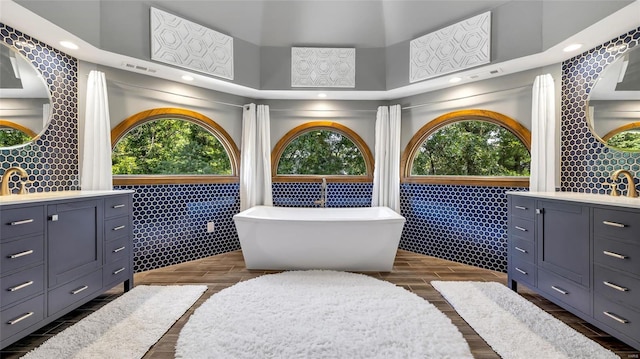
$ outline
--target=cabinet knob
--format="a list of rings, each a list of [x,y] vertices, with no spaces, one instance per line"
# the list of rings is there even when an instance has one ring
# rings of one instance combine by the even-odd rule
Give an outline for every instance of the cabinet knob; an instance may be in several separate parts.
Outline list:
[[[59,219],[57,214],[52,215],[50,217],[50,221],[54,222],[57,221],[59,220],[57,219]]]
[[[535,213],[537,214],[541,214],[543,213],[543,209],[537,209],[539,208],[535,209]]]

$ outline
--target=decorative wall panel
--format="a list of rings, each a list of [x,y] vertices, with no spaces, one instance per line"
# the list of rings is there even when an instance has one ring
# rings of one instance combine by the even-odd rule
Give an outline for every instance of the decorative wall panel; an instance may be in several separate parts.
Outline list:
[[[291,73],[291,87],[306,87],[351,88],[355,88],[355,48],[326,48],[292,47],[292,53],[291,64],[292,68]]]
[[[233,38],[174,15],[151,7],[150,21],[151,29],[151,59],[173,65],[232,80],[234,76],[233,55]]]
[[[52,117],[49,125],[39,138],[27,145],[15,148],[0,150],[0,176],[10,167],[20,167],[26,170],[32,183],[27,186],[29,192],[40,192],[73,190],[78,189],[78,139],[77,126],[78,122],[77,107],[77,60],[13,28],[0,23],[0,38],[2,42],[23,55],[37,70],[45,78],[52,100]]]
[[[491,12],[484,13],[415,39],[410,42],[410,83],[416,82],[452,72],[469,68],[490,62],[491,20]]]
[[[609,182],[611,173],[615,170],[623,168],[629,170],[637,176],[640,175],[640,153],[621,152],[605,146],[590,131],[586,114],[586,108],[588,96],[596,81],[606,66],[621,57],[626,48],[633,48],[640,45],[640,27],[562,63],[562,93],[561,152],[561,190],[566,191],[607,194],[611,189],[603,184]],[[619,182],[619,189],[626,193],[626,183]]]
[[[320,199],[321,191],[321,183],[283,183],[279,182],[272,185],[273,202],[275,206],[288,207],[319,207],[313,202]],[[327,183],[327,207],[370,207],[372,198],[373,183]]]

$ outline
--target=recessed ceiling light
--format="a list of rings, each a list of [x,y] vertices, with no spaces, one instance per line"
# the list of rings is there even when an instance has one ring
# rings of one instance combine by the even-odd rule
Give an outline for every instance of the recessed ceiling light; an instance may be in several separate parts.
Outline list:
[[[70,41],[60,41],[60,45],[66,48],[70,49],[75,50],[79,49],[78,45]]]
[[[578,43],[574,43],[569,45],[564,48],[563,49],[564,52],[569,52],[574,51],[580,49],[583,45]]]
[[[449,79],[449,82],[452,83],[456,83],[461,81],[463,79],[459,77],[453,77]]]
[[[317,96],[321,98],[325,98],[328,96],[324,93],[319,93]]]
[[[187,75],[183,75],[181,78],[186,81],[192,81],[195,79],[191,76]]]

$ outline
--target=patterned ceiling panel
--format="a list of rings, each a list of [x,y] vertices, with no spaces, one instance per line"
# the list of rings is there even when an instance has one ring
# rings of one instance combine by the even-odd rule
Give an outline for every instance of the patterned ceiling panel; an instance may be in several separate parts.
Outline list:
[[[491,18],[491,12],[484,13],[415,39],[410,42],[410,83],[416,82],[452,72],[485,64],[490,62]]]
[[[355,48],[326,48],[292,47],[292,54],[291,87],[314,87],[355,88]]]
[[[174,15],[151,7],[150,19],[151,31],[151,59],[173,65],[232,80],[234,76],[233,55],[233,38]]]

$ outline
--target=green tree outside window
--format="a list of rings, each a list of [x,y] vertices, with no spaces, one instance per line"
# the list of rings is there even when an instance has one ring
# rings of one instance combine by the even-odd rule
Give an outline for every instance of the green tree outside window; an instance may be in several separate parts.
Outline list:
[[[155,174],[170,175],[228,175],[232,173],[229,157],[220,141],[210,132],[201,126],[192,122],[179,119],[166,118],[147,122],[135,127],[124,135],[114,147],[112,157],[112,174],[117,175],[151,175]]]
[[[635,151],[640,151],[640,132],[637,129],[633,130],[625,131],[612,136],[607,142],[608,145],[615,148],[620,149]]]
[[[491,122],[475,121],[458,121],[440,128],[428,136],[416,153],[412,164],[411,175],[421,176],[428,175],[494,176],[530,176],[530,155],[525,145],[511,132],[505,128]]]
[[[323,129],[308,131],[295,138],[287,145],[280,158],[277,169],[277,175],[366,175],[366,167],[364,158],[360,150],[351,139],[338,132]]]
[[[19,130],[10,128],[0,128],[0,147],[9,147],[27,143],[33,139],[29,135]]]

